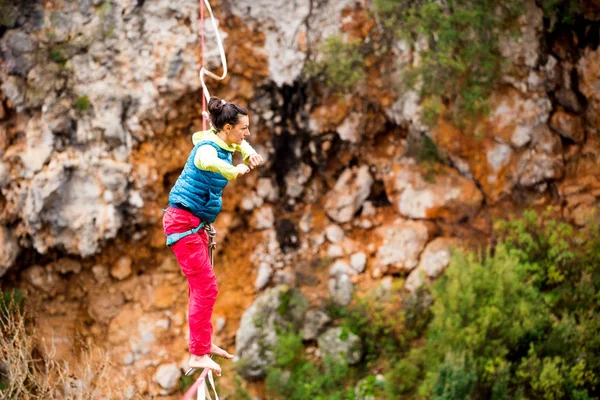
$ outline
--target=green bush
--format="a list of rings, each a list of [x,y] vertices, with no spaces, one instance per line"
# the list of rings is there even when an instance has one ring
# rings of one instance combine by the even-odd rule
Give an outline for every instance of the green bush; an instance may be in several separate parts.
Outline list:
[[[252,398],[248,392],[243,388],[242,383],[239,377],[238,376],[234,376],[235,386],[235,392],[233,397],[234,399],[247,400],[252,400]]]
[[[422,163],[430,163],[432,164],[444,162],[445,160],[439,152],[438,148],[436,144],[429,136],[425,135],[420,135],[420,142],[418,145],[418,149],[417,160]]]
[[[409,301],[408,306],[402,307],[399,289],[394,288],[384,298],[378,293],[360,298],[352,306],[342,307],[332,303],[327,306],[328,313],[342,326],[342,335],[347,335],[351,332],[360,337],[367,361],[359,367],[350,367],[344,363],[329,358],[321,363],[309,360],[304,354],[304,346],[300,335],[293,329],[280,332],[277,345],[274,349],[275,357],[274,365],[267,368],[266,388],[274,399],[288,399],[347,400],[355,398],[355,386],[360,378],[366,376],[360,383],[359,392],[363,395],[371,395],[379,392],[382,386],[371,373],[370,369],[382,362],[393,364],[408,347],[403,321],[405,309],[410,309],[413,327],[423,326],[423,311],[417,306]]]
[[[90,105],[90,101],[88,95],[84,95],[79,97],[75,100],[74,105],[77,110],[82,113],[88,111]]]
[[[412,339],[417,339],[422,333],[430,319],[429,304],[429,293],[425,290],[420,290],[405,298],[402,291],[395,284],[389,292],[376,291],[358,299],[349,306],[343,307],[330,303],[327,308],[329,315],[341,325],[343,334],[352,332],[360,338],[365,356],[365,360],[360,366],[352,368],[329,359],[322,365],[312,363],[304,357],[302,343],[300,337],[293,333],[280,336],[278,345],[275,351],[277,360],[274,366],[268,368],[267,387],[278,398],[352,399],[355,395],[351,389],[360,377],[366,376],[360,383],[359,393],[366,396],[370,395],[383,396],[382,385],[391,400],[399,393],[407,393],[415,386],[405,382],[408,377],[416,381],[420,374],[420,370],[409,363],[404,362],[401,358],[409,348]],[[378,382],[371,372],[383,368],[393,368],[402,378],[402,382]]]
[[[60,50],[52,50],[50,53],[50,58],[55,62],[61,64],[65,62],[65,58]]]
[[[402,350],[407,348],[407,334],[404,321],[405,315],[400,291],[393,288],[388,298],[382,299],[375,294],[359,298],[351,306],[343,307],[332,304],[328,306],[328,312],[334,318],[339,320],[342,327],[360,337],[365,355],[365,363],[363,367],[368,368],[382,356],[391,360],[396,358]],[[416,314],[422,312],[415,309],[416,305],[411,303],[411,310]]]
[[[549,25],[548,29],[551,33],[557,24],[564,24],[569,25],[575,23],[577,17],[582,11],[584,2],[581,0],[546,0],[539,3],[544,13],[544,16],[549,19]]]
[[[306,301],[302,296],[300,292],[295,289],[287,289],[289,290],[282,291],[279,297],[280,303],[277,310],[280,316],[284,316],[291,312],[303,314],[306,310],[307,306]]]
[[[364,81],[364,60],[361,51],[361,44],[355,41],[351,42],[345,42],[340,35],[333,35],[326,38],[320,47],[318,53],[317,60],[307,63],[305,71],[309,76],[319,78],[332,90],[338,90],[342,92],[347,92]]]
[[[388,399],[488,399],[497,400],[520,399],[566,399],[589,400],[600,397],[600,230],[597,225],[581,230],[554,219],[555,210],[540,214],[528,210],[520,219],[495,224],[496,245],[480,253],[456,252],[446,272],[431,289],[425,289],[406,296],[396,288],[386,294],[377,293],[360,298],[348,307],[328,306],[329,314],[347,331],[360,336],[366,355],[363,365],[353,368],[329,360],[315,363],[306,358],[301,338],[294,330],[283,333],[275,350],[276,363],[267,370],[267,390],[277,399],[351,399],[355,397],[354,387],[359,378],[366,376],[359,387],[365,394]],[[385,371],[385,379],[382,384],[374,381],[373,370]],[[383,383],[385,393],[379,390]]]
[[[425,345],[412,350],[396,367],[388,371],[389,393],[439,399],[502,399],[523,398],[558,399],[591,399],[599,396],[600,352],[600,230],[596,226],[582,231],[553,219],[551,211],[541,215],[527,211],[521,219],[497,224],[498,243],[492,250],[479,255],[456,252],[445,275],[433,286],[433,318],[427,331]],[[402,382],[402,387],[393,389],[395,382]]]
[[[18,15],[18,9],[16,5],[9,1],[4,0],[0,0],[0,26],[13,27],[17,19]]]
[[[475,385],[477,381],[477,375],[474,367],[471,361],[462,357],[456,358],[450,353],[439,368],[438,377],[432,389],[432,394],[431,398],[437,400],[449,400],[470,398],[474,391]]]
[[[298,400],[310,399],[319,400],[354,400],[354,394],[353,387],[346,388],[347,382],[351,382],[352,375],[348,365],[330,359],[326,360],[323,365],[319,366],[307,360],[304,355],[304,349],[301,337],[296,333],[288,333],[279,336],[278,344],[275,349],[275,364],[267,368],[267,376],[266,381],[267,389],[275,399]]]
[[[423,368],[421,354],[414,351],[411,351],[406,357],[396,362],[392,363],[386,374],[385,385],[385,392],[388,399],[397,399],[409,394],[414,393],[419,383],[423,378]]]
[[[499,51],[499,37],[519,31],[515,27],[515,22],[522,11],[522,0],[452,0],[441,2],[432,2],[420,0],[407,2],[395,0],[375,0],[375,8],[385,26],[394,33],[396,37],[406,39],[412,42],[424,38],[427,44],[419,51],[420,63],[414,69],[409,71],[405,79],[414,88],[418,82],[423,99],[424,122],[435,124],[443,104],[448,104],[448,116],[461,126],[481,114],[488,113],[488,99],[499,76],[504,60]]]
[[[9,291],[0,291],[0,316],[5,315],[10,312],[13,308],[22,309],[25,297],[23,292],[19,289],[13,289]]]

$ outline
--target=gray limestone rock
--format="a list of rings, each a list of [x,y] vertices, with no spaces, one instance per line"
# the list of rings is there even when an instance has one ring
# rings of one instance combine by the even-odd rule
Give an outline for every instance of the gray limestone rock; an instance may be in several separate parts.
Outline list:
[[[231,11],[249,24],[265,34],[265,47],[268,60],[270,78],[279,86],[286,84],[292,84],[301,74],[306,58],[306,52],[311,44],[315,45],[326,37],[339,31],[339,20],[342,16],[342,10],[355,4],[357,0],[347,0],[331,2],[318,2],[313,5],[306,2],[282,2],[277,5],[277,12],[273,14],[273,2],[269,0],[240,0],[231,3]],[[307,28],[310,24],[312,34],[308,35]],[[316,43],[306,42],[311,39]]]
[[[255,290],[259,291],[263,290],[269,282],[273,274],[273,270],[269,264],[262,261],[259,265],[257,275],[255,282]]]
[[[309,310],[306,314],[304,325],[301,331],[303,340],[312,340],[316,339],[326,325],[331,322],[331,318],[326,312],[318,310]]]
[[[3,225],[0,225],[0,277],[2,277],[6,272],[14,263],[20,251],[20,246],[19,246],[15,237],[10,229]]]
[[[533,147],[526,152],[520,159],[517,165],[517,172],[519,184],[525,187],[533,187],[544,183],[551,180],[555,180],[561,178],[564,172],[564,165],[562,144],[558,135],[551,131],[547,126],[536,129],[534,139]]]
[[[274,226],[275,221],[275,217],[272,205],[265,205],[265,206],[255,209],[252,216],[251,221],[251,225],[253,229],[259,230],[272,229]]]
[[[374,181],[370,173],[368,165],[364,165],[356,168],[348,168],[341,174],[332,190],[326,194],[325,207],[326,214],[333,220],[340,223],[349,222],[360,208],[369,195]]]
[[[15,107],[18,109],[23,105],[25,101],[26,85],[25,81],[21,78],[16,76],[10,76],[3,80],[1,87],[2,91]]]
[[[36,44],[27,33],[19,30],[9,30],[4,36],[0,44],[0,48],[3,54],[3,59],[6,60],[6,64],[9,74],[17,75],[25,77],[34,64],[34,57],[33,53],[36,48]]]
[[[10,168],[8,164],[1,161],[0,162],[0,189],[1,189],[8,185],[9,182],[9,178]]]
[[[352,254],[350,257],[350,264],[353,269],[356,273],[360,273],[364,272],[366,265],[367,259],[367,255],[363,252],[359,252]]]
[[[352,268],[352,266],[345,262],[340,260],[334,262],[334,264],[330,267],[329,272],[330,276],[335,277],[337,277],[344,274],[349,275],[356,275],[356,271]]]
[[[158,367],[153,379],[160,387],[168,391],[172,391],[176,389],[181,375],[181,371],[179,367],[177,367],[176,363],[171,363],[169,364],[163,364]]]
[[[383,239],[383,245],[378,248],[375,260],[375,266],[382,272],[409,272],[418,266],[419,257],[425,246],[429,238],[429,231],[426,224],[420,221],[402,220],[400,219],[391,224],[383,226],[377,229],[376,233]]]
[[[99,250],[101,241],[114,238],[123,221],[117,207],[126,201],[126,191],[131,165],[108,159],[85,160],[81,157],[64,154],[53,158],[45,169],[34,176],[28,189],[23,212],[26,217],[27,232],[31,235],[34,248],[43,255],[49,248],[62,245],[70,253],[86,256],[93,254]],[[107,191],[111,191],[109,201],[105,200]],[[89,179],[96,175],[99,179]]]
[[[265,200],[270,202],[274,202],[278,199],[279,195],[279,191],[277,186],[273,183],[271,179],[267,178],[259,178],[256,189],[258,195]]]
[[[363,354],[362,345],[359,337],[356,335],[340,327],[335,327],[329,329],[324,333],[318,337],[317,342],[323,359],[330,357],[339,362],[346,363],[350,365],[354,365],[359,363]]]
[[[278,343],[278,330],[287,329],[291,327],[296,329],[302,326],[308,303],[302,292],[284,285],[270,289],[260,296],[256,300],[243,314],[240,322],[240,326],[236,334],[236,353],[239,358],[238,365],[240,375],[248,380],[263,379],[266,373],[265,367],[274,361],[273,347]]]
[[[329,225],[325,228],[325,234],[327,239],[332,243],[336,243],[341,241],[344,237],[344,232],[342,228],[338,225],[333,224]]]
[[[336,304],[344,306],[348,305],[351,302],[353,294],[353,284],[350,278],[347,274],[343,273],[339,273],[332,278],[328,280],[328,287],[329,293],[332,299]]]

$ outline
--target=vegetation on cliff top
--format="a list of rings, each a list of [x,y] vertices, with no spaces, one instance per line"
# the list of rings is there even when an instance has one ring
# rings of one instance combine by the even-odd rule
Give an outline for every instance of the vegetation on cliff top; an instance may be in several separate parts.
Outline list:
[[[317,77],[331,90],[343,92],[357,92],[356,87],[366,82],[367,64],[377,66],[386,64],[366,63],[369,57],[388,57],[391,52],[373,50],[377,48],[389,49],[393,47],[392,42],[404,41],[412,50],[416,61],[405,67],[401,80],[400,91],[411,89],[419,91],[422,99],[424,121],[432,127],[441,113],[460,127],[464,127],[477,117],[489,113],[488,101],[503,72],[509,69],[509,61],[501,55],[500,46],[502,38],[521,34],[520,18],[525,11],[524,0],[453,0],[441,2],[424,1],[374,0],[374,12],[384,31],[384,35],[373,35],[363,42],[356,39],[346,41],[340,36],[329,37],[318,50],[318,61],[309,62],[306,70],[310,76]],[[539,2],[549,26],[545,29],[551,30],[558,24],[569,24],[574,22],[581,9],[581,1],[561,0]],[[373,41],[388,42],[374,46]]]
[[[450,117],[459,124],[468,119],[487,112],[487,101],[501,72],[504,60],[500,53],[499,46],[501,37],[517,33],[518,18],[523,12],[523,0],[453,0],[446,2],[375,0],[375,7],[386,28],[394,33],[394,40],[405,40],[416,49],[420,61],[407,71],[404,77],[408,86],[419,89],[424,100],[424,114],[436,114],[442,109],[439,105],[444,104]],[[429,117],[430,122],[435,120]]]

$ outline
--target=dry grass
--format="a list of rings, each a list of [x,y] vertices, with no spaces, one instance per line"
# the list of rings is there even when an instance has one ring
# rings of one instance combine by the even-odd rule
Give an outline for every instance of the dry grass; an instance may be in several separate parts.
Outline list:
[[[134,393],[127,393],[127,386],[122,380],[110,374],[109,361],[105,353],[88,350],[82,353],[78,365],[71,366],[67,362],[53,359],[53,348],[48,349],[36,335],[34,324],[29,321],[20,301],[16,300],[14,296],[8,299],[0,297],[0,399],[39,400],[81,400],[96,399],[100,400],[123,399],[133,399],[137,397]]]

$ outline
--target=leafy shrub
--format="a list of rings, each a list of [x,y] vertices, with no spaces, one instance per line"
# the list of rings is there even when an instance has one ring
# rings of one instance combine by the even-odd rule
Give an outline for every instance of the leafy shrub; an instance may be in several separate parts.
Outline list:
[[[406,330],[404,334],[407,339],[419,338],[427,327],[432,315],[431,314],[431,310],[432,298],[428,287],[422,286],[409,295],[404,299],[403,308],[404,323]]]
[[[267,390],[277,399],[300,400],[308,399],[321,400],[351,400],[355,398],[353,388],[346,388],[346,381],[351,378],[350,368],[345,364],[329,359],[322,365],[318,366],[306,359],[304,355],[304,349],[301,337],[296,333],[288,333],[280,336],[275,351],[276,358],[275,365],[268,367],[266,380]]]
[[[24,300],[24,295],[22,291],[18,289],[8,291],[4,292],[0,292],[0,318],[7,318],[12,310],[17,310],[21,311],[23,306]]]
[[[280,303],[277,310],[279,315],[283,316],[291,312],[294,312],[303,314],[307,308],[306,301],[302,296],[298,290],[294,289],[287,289],[289,290],[282,291],[279,297]]]
[[[75,107],[79,112],[83,113],[87,111],[89,109],[90,103],[89,97],[86,95],[84,95],[77,98],[74,103]]]
[[[546,0],[539,3],[544,13],[544,16],[550,20],[548,31],[553,31],[557,24],[574,24],[577,17],[582,11],[584,2],[581,0]]]
[[[444,166],[450,164],[449,158],[444,153],[439,151],[437,144],[428,136],[425,134],[409,134],[407,142],[406,155],[413,158],[419,163],[422,168],[423,173],[423,177],[426,182],[434,183],[436,176],[446,174],[446,170]]]
[[[388,379],[391,383],[402,382],[404,386],[396,390],[388,388],[388,393],[403,393],[438,399],[508,399],[512,398],[573,399],[591,399],[599,396],[598,379],[600,372],[600,295],[600,230],[597,226],[584,230],[576,230],[568,224],[554,220],[551,211],[541,215],[527,211],[520,220],[496,224],[499,241],[493,249],[480,255],[456,253],[446,273],[434,286],[433,318],[429,326],[424,346],[412,349],[402,362],[388,372]]]
[[[429,136],[425,135],[421,135],[419,138],[421,143],[418,143],[418,149],[417,160],[423,163],[429,163],[433,164],[435,163],[444,162],[445,160],[439,152],[436,144]]]
[[[401,350],[406,348],[407,342],[405,336],[404,311],[399,290],[392,289],[389,298],[381,299],[377,294],[373,294],[359,298],[351,306],[343,307],[332,304],[328,307],[329,314],[340,321],[341,326],[361,338],[366,361],[364,367],[368,368],[370,364],[376,361],[384,354],[386,358],[393,359]]]
[[[252,398],[248,392],[243,388],[242,383],[239,377],[235,376],[234,375],[235,388],[235,392],[233,398],[235,399],[248,400],[252,400]]]
[[[423,379],[422,353],[418,353],[413,350],[407,354],[404,358],[392,363],[386,374],[385,385],[385,391],[387,398],[392,399],[403,398],[401,397],[415,392],[418,385]]]
[[[444,400],[465,399],[470,397],[474,390],[477,379],[477,375],[470,360],[463,357],[456,358],[450,353],[439,368],[438,378],[434,385],[431,398],[437,400]]]
[[[53,61],[60,64],[63,64],[66,60],[63,54],[60,50],[56,49],[55,49],[50,52],[50,57],[52,60]]]
[[[589,400],[599,397],[600,357],[600,232],[598,224],[582,230],[554,219],[555,211],[549,210],[542,215],[527,210],[518,220],[496,223],[497,244],[482,253],[455,253],[446,273],[433,286],[431,294],[433,305],[430,310],[429,290],[419,291],[405,298],[397,289],[384,296],[378,294],[362,297],[348,307],[330,306],[328,311],[347,331],[357,334],[362,339],[366,363],[355,369],[328,360],[322,364],[313,363],[304,356],[302,340],[296,332],[288,332],[281,336],[276,352],[276,364],[268,369],[267,388],[277,399],[351,399],[356,395],[351,388],[359,376],[372,375],[372,369],[385,370],[385,396],[389,399],[409,398],[414,399],[568,399]],[[381,398],[373,379],[361,381],[360,389]]]
[[[19,14],[17,6],[12,2],[5,0],[0,0],[0,26],[5,26],[12,27],[15,23]]]
[[[469,120],[488,111],[487,101],[501,70],[503,60],[499,51],[499,41],[501,36],[515,31],[514,22],[522,12],[522,0],[452,0],[441,2],[417,1],[375,0],[375,7],[386,27],[394,32],[396,36],[415,43],[419,41],[419,51],[420,63],[406,76],[406,80],[415,87],[419,86],[423,99],[423,110],[426,122],[433,124],[437,120],[436,116],[444,109],[443,104],[451,105],[447,110],[450,117],[458,124],[464,126]]]
[[[309,76],[321,78],[330,89],[346,92],[364,81],[364,61],[361,52],[361,44],[355,41],[351,42],[346,42],[338,34],[327,37],[319,49],[317,60],[307,63],[306,71]]]
[[[403,323],[405,310],[402,306],[399,289],[393,288],[389,294],[376,293],[360,298],[352,306],[342,307],[332,303],[328,305],[328,313],[339,322],[342,328],[342,335],[347,335],[351,332],[360,337],[367,361],[357,368],[353,368],[333,359],[328,358],[322,363],[311,361],[304,354],[304,347],[300,335],[295,331],[280,332],[277,345],[274,350],[275,356],[275,364],[267,368],[267,389],[275,399],[354,399],[356,395],[354,386],[359,376],[369,374],[361,382],[358,390],[361,395],[371,395],[379,392],[382,385],[370,374],[369,369],[381,361],[393,364],[408,347]],[[411,315],[415,322],[415,326],[422,326],[422,309],[410,302]]]

